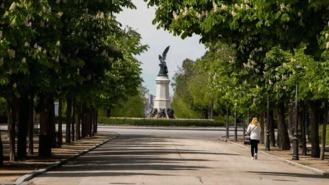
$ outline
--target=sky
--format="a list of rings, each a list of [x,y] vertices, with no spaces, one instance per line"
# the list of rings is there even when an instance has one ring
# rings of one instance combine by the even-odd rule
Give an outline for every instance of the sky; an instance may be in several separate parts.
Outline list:
[[[174,36],[168,32],[162,29],[158,29],[151,23],[155,16],[155,7],[147,7],[147,4],[142,0],[132,0],[132,1],[138,9],[124,9],[120,14],[116,15],[118,20],[124,27],[128,26],[140,33],[142,38],[141,43],[150,46],[147,51],[136,57],[141,62],[143,85],[149,90],[150,94],[155,95],[155,79],[159,71],[159,61],[158,57],[168,45],[170,45],[170,49],[167,55],[166,61],[169,73],[168,74],[171,81],[173,76],[179,69],[184,59],[188,58],[194,60],[203,56],[206,51],[204,46],[199,41],[200,37],[196,35],[192,37],[183,40],[180,37]],[[173,94],[172,88],[170,85],[170,94]]]

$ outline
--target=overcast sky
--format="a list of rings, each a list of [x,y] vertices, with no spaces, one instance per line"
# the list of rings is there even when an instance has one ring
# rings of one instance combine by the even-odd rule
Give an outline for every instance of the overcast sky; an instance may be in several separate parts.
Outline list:
[[[159,65],[158,55],[162,53],[165,48],[170,44],[170,49],[168,53],[166,62],[168,67],[170,81],[171,80],[175,72],[178,71],[178,67],[181,66],[183,60],[187,58],[194,60],[201,57],[205,53],[205,49],[203,45],[198,42],[200,38],[196,36],[182,40],[180,37],[176,37],[162,29],[157,30],[155,25],[152,25],[152,21],[154,17],[155,13],[155,9],[152,7],[148,8],[146,4],[143,0],[132,0],[137,8],[132,10],[128,9],[123,11],[117,17],[118,21],[122,23],[124,27],[125,26],[131,27],[142,35],[142,43],[148,45],[149,47],[148,51],[145,52],[139,56],[137,56],[138,60],[142,62],[142,77],[144,81],[143,85],[147,88],[151,94],[155,95],[155,79],[159,71]],[[170,92],[172,96],[171,85],[170,87]]]

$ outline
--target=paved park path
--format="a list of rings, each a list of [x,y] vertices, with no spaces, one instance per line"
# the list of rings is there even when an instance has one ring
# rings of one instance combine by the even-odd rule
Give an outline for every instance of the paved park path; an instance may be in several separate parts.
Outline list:
[[[272,185],[287,185],[292,184],[297,185],[329,185],[329,179],[315,174],[312,172],[301,168],[292,166],[272,157],[260,155],[258,160],[251,160],[248,149],[237,145],[213,140],[208,140],[200,138],[191,138],[185,139],[181,136],[176,138],[144,134],[135,134],[130,133],[122,134],[115,139],[99,148],[68,163],[64,166],[48,172],[43,175],[33,179],[29,184],[38,185],[138,185],[241,185],[263,185],[267,184]]]

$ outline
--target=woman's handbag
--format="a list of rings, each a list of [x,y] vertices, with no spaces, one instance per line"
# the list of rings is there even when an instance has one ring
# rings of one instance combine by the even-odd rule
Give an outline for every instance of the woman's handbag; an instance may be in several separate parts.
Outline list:
[[[244,140],[244,144],[249,145],[250,143],[250,135],[252,131],[256,128],[256,126],[250,130],[251,131],[246,134],[245,135]]]
[[[250,134],[246,134],[244,138],[244,143],[245,145],[249,145],[250,143]]]

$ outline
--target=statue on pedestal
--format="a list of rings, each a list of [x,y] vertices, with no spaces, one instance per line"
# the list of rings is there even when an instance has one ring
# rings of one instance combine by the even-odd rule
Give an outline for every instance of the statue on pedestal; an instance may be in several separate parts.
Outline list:
[[[168,76],[168,71],[167,66],[165,60],[166,60],[166,56],[169,50],[170,46],[167,46],[162,55],[163,56],[159,55],[160,65],[159,63],[160,69],[160,70],[158,74],[158,76]]]
[[[159,63],[160,69],[160,70],[156,79],[156,95],[154,101],[153,108],[149,115],[149,117],[155,118],[166,119],[171,119],[175,118],[174,112],[170,105],[169,85],[170,81],[168,77],[168,69],[166,63],[166,57],[170,47],[171,46],[167,46],[163,52],[162,55],[159,55],[160,65]]]

